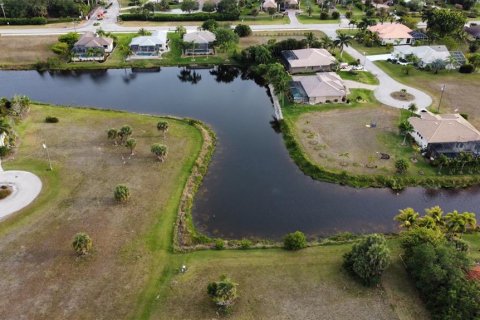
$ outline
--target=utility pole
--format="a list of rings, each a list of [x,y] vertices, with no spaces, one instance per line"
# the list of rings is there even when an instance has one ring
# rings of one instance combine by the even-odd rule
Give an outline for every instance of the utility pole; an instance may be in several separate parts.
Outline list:
[[[441,94],[438,106],[437,107],[437,113],[439,113],[440,107],[442,100],[443,96],[446,86],[444,83],[441,88]]]
[[[2,2],[0,2],[0,6],[2,9],[3,14],[5,19],[6,19],[6,16],[4,8],[4,3]]]

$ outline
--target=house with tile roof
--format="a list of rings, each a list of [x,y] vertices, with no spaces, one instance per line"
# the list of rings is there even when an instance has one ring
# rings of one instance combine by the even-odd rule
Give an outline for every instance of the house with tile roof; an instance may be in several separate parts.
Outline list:
[[[480,155],[480,132],[464,118],[459,114],[445,114],[437,115],[426,110],[422,110],[419,117],[410,117],[408,120],[414,130],[410,134],[415,141],[428,156],[435,157],[442,154],[453,157],[462,152],[471,153],[475,155]]]
[[[131,50],[133,56],[142,57],[149,57],[158,56],[162,53],[168,50],[167,37],[167,32],[156,31],[150,36],[141,36],[133,38],[129,46]]]
[[[394,50],[391,55],[395,59],[406,59],[410,55],[415,55],[419,60],[418,65],[421,69],[425,67],[434,61],[439,59],[447,63],[447,69],[454,69],[455,67],[448,64],[448,61],[451,55],[449,51],[446,46],[442,45],[422,46],[415,46],[406,45],[402,46],[395,46]]]
[[[291,93],[295,102],[298,103],[312,104],[317,104],[331,102],[344,102],[348,93],[348,90],[339,75],[333,72],[320,72],[315,75],[301,76],[293,76],[291,84]]]
[[[282,51],[282,56],[287,69],[289,73],[293,74],[298,73],[328,72],[334,70],[337,63],[337,61],[328,51],[324,49],[314,48],[307,48],[309,49],[289,50]]]
[[[214,43],[217,37],[212,32],[204,30],[205,31],[198,31],[187,33],[183,36],[183,42],[192,45],[184,50],[184,54],[189,55],[206,55],[215,53],[214,47]]]
[[[104,61],[107,54],[112,52],[114,43],[112,38],[101,37],[92,32],[87,32],[81,36],[81,37],[74,45],[72,49],[72,61]]]
[[[392,24],[379,24],[372,26],[368,27],[368,30],[377,34],[380,40],[382,45],[391,44],[398,45],[409,44],[413,44],[415,40],[413,36],[411,35],[412,31],[411,29],[404,25],[399,23],[394,23]]]

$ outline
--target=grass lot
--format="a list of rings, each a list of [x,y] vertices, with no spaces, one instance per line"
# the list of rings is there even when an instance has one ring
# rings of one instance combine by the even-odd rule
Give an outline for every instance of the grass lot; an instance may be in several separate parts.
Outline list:
[[[2,48],[0,51],[0,67],[5,67],[17,65],[23,65],[25,64],[30,65],[35,63],[40,60],[45,60],[50,57],[54,57],[55,55],[50,49],[53,44],[57,42],[58,36],[2,36],[0,39],[0,47]]]
[[[444,83],[446,87],[441,104],[440,111],[444,113],[453,112],[466,113],[470,122],[478,128],[480,128],[480,110],[478,107],[478,101],[480,101],[480,91],[477,89],[480,82],[480,73],[468,74],[462,74],[455,71],[443,71],[438,74],[414,69],[407,76],[402,70],[401,66],[382,61],[375,63],[391,76],[397,80],[410,86],[423,90],[433,98],[432,108],[436,111],[438,106],[441,93],[441,88]]]
[[[341,77],[342,79],[347,80],[357,81],[358,82],[373,85],[377,85],[379,82],[377,78],[371,73],[367,71],[339,71],[338,73]]]
[[[351,43],[352,47],[354,48],[362,54],[366,53],[366,55],[371,55],[386,54],[391,52],[391,50],[388,50],[386,46],[378,46],[368,47],[361,43],[360,43],[352,38]],[[342,33],[350,35],[353,37],[357,32],[357,30],[353,30],[343,29],[342,30],[338,30],[337,33]]]
[[[274,31],[261,31],[257,32],[253,32],[251,36],[242,38],[240,38],[239,47],[243,49],[251,46],[265,44],[271,39],[275,39],[277,42],[291,38],[298,40],[305,39],[305,35],[308,31],[280,31],[282,32]],[[313,31],[314,36],[318,39],[320,39],[326,35],[320,31]]]
[[[185,254],[170,254],[172,228],[180,194],[200,146],[201,136],[197,130],[181,121],[171,120],[166,142],[170,149],[166,163],[157,163],[148,150],[151,143],[163,140],[155,128],[157,118],[118,112],[38,106],[33,106],[30,116],[18,128],[21,144],[14,160],[4,162],[5,168],[30,170],[40,176],[45,185],[40,196],[30,207],[0,224],[0,271],[4,275],[0,280],[0,318],[11,319],[26,317],[31,319],[56,318],[85,319],[95,318],[110,319],[211,319],[217,317],[205,293],[207,283],[225,273],[239,283],[240,298],[231,319],[316,319],[320,313],[336,319],[429,319],[427,314],[401,264],[396,239],[389,240],[393,261],[379,288],[366,288],[353,281],[341,268],[342,256],[351,246],[347,244],[315,247],[296,252],[289,252],[278,249],[237,251],[203,251]],[[105,129],[126,124],[132,125],[138,143],[136,155],[129,160],[127,150],[106,140]],[[84,259],[75,258],[70,247],[72,236],[79,231],[85,231],[93,237],[95,251]],[[119,183],[130,185],[132,200],[121,206],[112,200],[112,187]],[[44,153],[40,146],[44,140],[48,143],[55,170],[48,172]],[[47,115],[60,117],[59,124],[46,124],[43,120]],[[183,275],[177,271],[185,263],[189,270]]]
[[[155,283],[164,268],[166,253],[171,244],[172,225],[175,220],[179,198],[201,145],[201,136],[197,129],[181,121],[169,120],[170,128],[165,141],[169,148],[168,159],[163,163],[158,163],[150,153],[150,144],[164,140],[156,129],[157,118],[124,113],[34,106],[29,117],[20,127],[21,145],[13,161],[4,161],[5,169],[23,169],[37,173],[45,184],[41,196],[28,208],[0,225],[0,270],[4,276],[0,281],[0,319],[31,318],[68,319],[126,319],[138,310],[145,299],[143,295],[149,283]],[[119,126],[130,124],[138,143],[135,157],[129,158],[127,148],[114,146],[106,138],[106,129]],[[70,248],[73,234],[83,230],[93,237],[95,252],[85,259],[77,259]],[[127,183],[133,198],[125,205],[116,204],[113,199],[113,187],[119,183]],[[53,172],[45,171],[48,166],[41,145],[45,140],[48,145],[54,168]],[[60,117],[59,124],[47,124],[43,121],[47,115]]]
[[[354,174],[380,175],[395,175],[394,161],[401,158],[410,159],[415,153],[410,145],[402,146],[403,138],[399,136],[397,127],[400,120],[400,113],[398,109],[387,107],[378,103],[373,97],[369,90],[352,90],[350,97],[354,102],[356,96],[361,95],[364,99],[364,103],[336,104],[313,106],[290,106],[284,109],[284,114],[288,122],[294,126],[294,133],[302,148],[313,162],[329,170],[340,172],[344,170]],[[418,155],[418,163],[411,163],[408,175],[416,176],[421,169],[426,175],[436,175],[435,170],[424,161],[422,157]],[[379,153],[387,153],[392,157],[388,160],[381,160]],[[367,128],[373,121],[377,124],[377,128]]]

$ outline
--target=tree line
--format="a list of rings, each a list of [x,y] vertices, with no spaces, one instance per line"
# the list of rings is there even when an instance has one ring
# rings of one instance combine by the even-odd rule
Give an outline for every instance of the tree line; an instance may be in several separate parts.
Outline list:
[[[72,17],[85,16],[96,4],[100,4],[98,0],[38,0],[34,1],[28,0],[3,0],[5,14],[7,18],[22,18],[45,17],[51,17],[55,18],[60,17]]]

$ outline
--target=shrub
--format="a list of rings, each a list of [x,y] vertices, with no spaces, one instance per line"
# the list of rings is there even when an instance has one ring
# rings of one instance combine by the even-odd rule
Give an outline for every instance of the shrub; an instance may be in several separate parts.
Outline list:
[[[303,232],[297,231],[296,232],[290,233],[285,236],[284,241],[284,248],[287,250],[297,250],[305,248],[307,244],[306,239],[306,238]]]
[[[120,184],[121,185],[117,185],[114,190],[114,198],[119,202],[125,202],[129,199],[130,195],[130,192],[128,187]]]
[[[202,23],[201,28],[205,30],[212,31],[216,31],[214,30],[218,28],[218,22],[212,19],[208,19]]]
[[[57,42],[59,43],[55,43],[51,48],[52,52],[56,54],[64,57],[69,55],[68,54],[70,53],[70,49],[68,44],[64,42]]]
[[[250,35],[251,35],[252,31],[249,25],[238,24],[235,28],[234,30],[236,34],[240,37],[246,37]]]
[[[248,239],[244,239],[240,240],[239,244],[241,249],[248,249],[252,246],[252,242]]]
[[[472,64],[465,64],[461,66],[460,65],[459,72],[462,73],[466,73],[466,74],[474,72],[475,68]]]
[[[81,232],[75,235],[72,244],[72,246],[74,250],[77,255],[82,256],[88,254],[89,252],[92,248],[93,244],[92,240],[88,234]]]
[[[5,146],[0,146],[0,156],[1,158],[5,157],[10,154],[11,150],[9,147]]]
[[[220,239],[215,239],[214,243],[215,245],[215,249],[220,250],[224,249],[225,245],[225,244],[224,240]]]
[[[389,256],[390,252],[386,244],[386,240],[382,235],[374,234],[367,237],[363,240],[355,244],[350,252],[344,255],[344,262],[343,264],[344,268],[352,274],[359,278],[364,285],[370,286],[378,284],[384,271],[388,266],[390,262],[390,258]]]
[[[209,283],[207,287],[207,292],[210,297],[215,304],[219,312],[223,314],[228,314],[233,306],[237,297],[237,284],[233,282],[228,278],[224,275],[221,275],[220,281],[214,282]]]
[[[158,160],[162,162],[166,159],[167,153],[167,147],[164,145],[160,144],[156,143],[158,144],[153,144],[151,147],[151,152],[156,156]]]
[[[159,121],[157,124],[157,130],[162,131],[164,133],[168,131],[169,125],[167,121]]]
[[[340,18],[340,13],[337,11],[333,11],[331,14],[331,19],[334,19],[335,20]]]
[[[403,159],[400,159],[395,161],[395,167],[398,174],[405,174],[407,171],[409,166],[407,161]]]
[[[231,21],[238,20],[240,14],[236,13],[218,13],[196,12],[198,13],[184,14],[161,14],[155,15],[133,14],[123,14],[119,16],[121,20],[126,21],[204,21],[209,19],[213,19],[219,21]]]
[[[347,11],[345,14],[345,18],[350,19],[351,19],[353,15],[352,11]]]
[[[320,20],[328,20],[329,16],[328,12],[324,11],[323,10],[320,14]]]
[[[45,122],[48,123],[58,123],[59,121],[60,120],[56,117],[51,116],[47,116],[45,119]]]
[[[204,12],[211,12],[215,11],[215,6],[214,2],[210,1],[206,1],[203,5],[202,10]]]
[[[47,24],[47,19],[43,17],[34,17],[32,18],[0,18],[0,25],[42,25]]]
[[[417,246],[426,243],[436,246],[440,245],[441,243],[445,242],[445,238],[443,233],[437,229],[433,229],[422,227],[415,227],[407,231],[402,232],[400,239],[401,246],[405,251],[407,255],[410,255],[412,249]]]
[[[7,185],[3,185],[1,186],[0,187],[0,200],[5,198],[11,194],[12,193],[12,189],[6,186]]]

